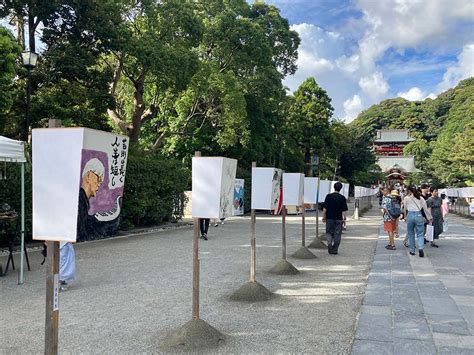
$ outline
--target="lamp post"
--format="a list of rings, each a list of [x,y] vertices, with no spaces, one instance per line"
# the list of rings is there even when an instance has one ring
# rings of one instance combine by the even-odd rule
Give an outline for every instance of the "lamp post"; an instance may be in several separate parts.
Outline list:
[[[35,67],[37,62],[38,54],[34,52],[28,51],[24,51],[26,52],[22,52],[22,61],[23,67],[27,68],[27,99],[26,116],[25,129],[24,127],[23,138],[26,143],[28,141],[28,137],[30,122],[31,90],[31,72]]]

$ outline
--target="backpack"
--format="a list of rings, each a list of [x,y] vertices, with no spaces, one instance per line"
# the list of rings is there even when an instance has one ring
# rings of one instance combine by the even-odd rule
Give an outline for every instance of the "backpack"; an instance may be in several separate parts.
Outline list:
[[[392,198],[392,200],[389,208],[388,211],[391,217],[395,219],[400,217],[402,213],[401,208],[399,201],[395,198]]]

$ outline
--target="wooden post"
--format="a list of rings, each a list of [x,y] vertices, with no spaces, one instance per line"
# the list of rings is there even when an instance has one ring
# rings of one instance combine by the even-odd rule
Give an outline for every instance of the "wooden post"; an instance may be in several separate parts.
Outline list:
[[[303,202],[302,219],[302,246],[305,247],[305,206]]]
[[[251,260],[250,277],[250,281],[255,282],[256,280],[256,239],[255,235],[256,223],[256,213],[255,209],[252,209],[251,212]]]
[[[255,209],[251,209],[251,258],[250,277],[250,281],[252,282],[256,282],[256,213]],[[252,168],[256,167],[256,162],[252,162]]]
[[[287,213],[285,204],[282,207],[282,258],[283,260],[287,260],[286,245],[286,213]]]
[[[199,248],[199,236],[200,222],[198,217],[193,219],[194,224],[193,243],[193,274],[192,309],[192,320],[199,320],[199,307],[200,285],[200,271]],[[201,152],[197,151],[195,153],[195,157],[201,157]]]
[[[59,318],[59,248],[59,242],[53,241],[49,241],[47,244],[48,255],[47,259],[46,276],[46,302],[45,335],[45,355],[53,355],[58,354],[58,340]],[[56,128],[61,126],[61,120],[49,119],[49,128]]]
[[[320,183],[320,178],[321,178],[320,174],[319,161],[318,163],[318,178],[317,182],[316,209],[316,238],[319,238],[319,201]]]

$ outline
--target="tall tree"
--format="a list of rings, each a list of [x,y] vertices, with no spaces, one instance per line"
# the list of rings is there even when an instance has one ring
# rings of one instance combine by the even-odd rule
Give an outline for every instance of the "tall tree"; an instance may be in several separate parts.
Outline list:
[[[26,47],[24,35],[24,27],[27,23],[27,43],[30,51],[36,52],[36,33],[38,26],[42,23],[47,26],[47,22],[57,9],[61,2],[58,0],[3,0],[0,4],[0,17],[10,17],[11,22],[14,23],[17,28],[17,38],[20,45],[25,49]]]
[[[322,156],[321,152],[331,144],[330,120],[332,116],[333,109],[330,98],[325,91],[318,85],[312,76],[303,82],[294,93],[293,97],[291,101],[285,126],[288,131],[288,135],[296,143],[303,153],[305,165],[305,172],[308,172],[311,160],[311,155],[318,151],[318,155]]]
[[[109,116],[114,124],[124,133],[129,135],[132,143],[138,143],[142,127],[146,122],[158,117],[171,92],[181,91],[185,89],[198,68],[198,58],[195,50],[201,37],[202,27],[194,12],[190,1],[172,0],[166,0],[158,2],[151,0],[127,0],[123,8],[124,30],[124,40],[119,43],[104,60],[114,72],[113,79],[110,84],[110,93],[115,98],[116,106],[108,109]],[[155,129],[159,131],[163,121],[155,120]]]
[[[15,64],[18,59],[21,49],[10,32],[5,28],[0,26],[0,132],[2,132],[6,121],[8,113],[13,103],[12,89],[13,85],[13,80],[16,74]]]

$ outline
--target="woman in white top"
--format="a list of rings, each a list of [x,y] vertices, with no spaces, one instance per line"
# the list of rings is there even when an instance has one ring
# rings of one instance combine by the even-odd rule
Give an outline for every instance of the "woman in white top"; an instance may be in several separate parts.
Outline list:
[[[415,234],[418,242],[419,256],[424,258],[424,224],[427,219],[430,224],[432,219],[432,217],[424,199],[420,197],[418,190],[414,187],[410,186],[407,190],[408,194],[403,201],[403,206],[405,218],[407,225],[407,233],[409,241],[409,245],[410,255],[415,255]],[[421,212],[423,211],[425,215]]]

